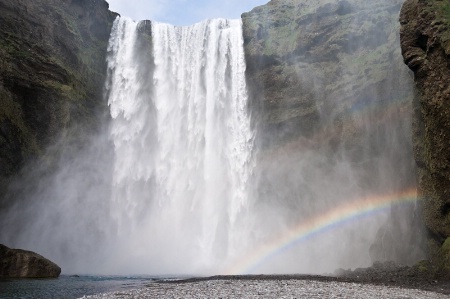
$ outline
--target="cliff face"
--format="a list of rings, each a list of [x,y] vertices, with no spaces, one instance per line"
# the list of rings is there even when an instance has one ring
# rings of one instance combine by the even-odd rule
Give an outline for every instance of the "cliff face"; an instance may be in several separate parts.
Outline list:
[[[418,177],[420,196],[423,200],[423,218],[431,238],[433,251],[444,243],[445,239],[450,237],[450,85],[450,3],[446,1],[435,1],[407,0],[403,5],[400,17],[401,29],[401,47],[405,62],[414,73],[418,94],[414,102],[414,154],[418,169]]]
[[[420,95],[411,107],[414,96],[411,76],[403,63],[399,48],[398,15],[403,0],[368,1],[364,0],[274,0],[243,15],[244,35],[250,103],[259,145],[256,194],[261,206],[268,201],[280,201],[281,215],[294,224],[299,217],[321,212],[346,200],[389,191],[396,192],[415,187],[416,173],[410,135],[410,119],[414,107],[414,154],[416,158],[426,225],[439,245],[450,235],[449,166],[449,121],[448,97],[450,38],[444,13],[450,12],[444,1],[406,1],[402,14],[402,47],[406,62],[414,72]],[[43,154],[44,149],[59,135],[64,133],[80,145],[87,132],[95,129],[98,124],[97,117],[105,108],[102,95],[105,77],[106,48],[112,23],[116,15],[108,10],[108,4],[103,0],[0,0],[0,171],[0,195],[25,163]],[[419,256],[415,206],[404,209],[392,209],[389,221],[379,231],[371,251],[373,260],[394,260],[410,262]],[[348,262],[352,263],[355,244],[348,242]],[[151,40],[150,26],[145,26],[147,42]]]
[[[399,47],[399,32],[398,15],[403,1],[364,1],[356,0],[326,1],[272,0],[266,5],[258,7],[242,16],[244,28],[244,44],[247,62],[247,75],[253,116],[260,150],[257,176],[259,181],[258,198],[269,201],[279,201],[288,205],[287,218],[307,217],[328,207],[336,206],[348,199],[409,189],[415,187],[415,174],[410,131],[413,91],[411,74],[403,63]],[[421,249],[411,245],[420,243],[420,232],[411,233],[421,225],[413,205],[406,209],[393,208],[389,222],[379,231],[371,250],[372,260],[393,260],[409,263],[422,256]],[[350,255],[353,249],[347,248]]]
[[[398,47],[398,30],[397,19],[402,1],[385,1],[369,4],[364,1],[302,1],[274,0],[243,15],[246,56],[250,89],[254,99],[252,108],[260,112],[262,131],[270,133],[272,128],[283,129],[284,136],[306,134],[318,128],[318,124],[326,118],[327,123],[345,130],[341,124],[351,106],[376,105],[380,106],[387,101],[404,101],[405,106],[412,95],[408,85],[410,80],[403,80],[407,73],[406,68],[402,65]]]
[[[106,69],[105,61],[107,44],[112,23],[117,14],[108,11],[108,4],[103,0],[0,0],[0,171],[0,194],[3,194],[7,184],[26,162],[33,160],[42,154],[45,148],[69,127],[73,136],[82,136],[86,131],[95,129],[99,108],[104,105],[102,95]]]

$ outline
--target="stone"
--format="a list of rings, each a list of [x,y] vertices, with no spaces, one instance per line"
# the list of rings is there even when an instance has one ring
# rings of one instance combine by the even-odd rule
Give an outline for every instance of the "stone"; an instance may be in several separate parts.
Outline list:
[[[0,209],[15,199],[6,199],[11,180],[19,175],[23,166],[40,158],[57,161],[56,157],[42,157],[49,145],[55,143],[57,138],[64,134],[79,142],[89,132],[97,128],[99,115],[105,111],[106,104],[103,98],[103,86],[106,76],[106,65],[107,45],[112,25],[117,14],[109,11],[108,3],[103,0],[40,0],[34,1],[14,0],[0,0],[0,83]]]
[[[61,272],[61,268],[53,262],[34,252],[18,249],[12,249],[0,243],[0,278],[55,278],[59,276]]]
[[[326,135],[335,136],[342,136],[341,140],[330,140],[332,144],[345,143],[362,147],[360,138],[354,138],[360,130],[356,121],[349,120],[349,111],[356,110],[363,106],[383,106],[396,99],[402,111],[408,111],[413,95],[408,75],[408,69],[404,67],[398,44],[398,12],[402,1],[383,1],[371,2],[355,0],[349,1],[303,1],[281,0],[270,2],[242,15],[245,54],[247,63],[247,75],[250,98],[250,107],[258,127],[258,138],[266,145],[280,146],[284,142],[288,142],[303,137],[309,138],[326,127],[330,132]],[[379,145],[373,144],[374,150]]]
[[[262,201],[279,201],[281,206],[290,205],[292,213],[285,216],[289,222],[323,212],[314,184],[321,180],[327,188],[341,190],[347,187],[326,176],[333,171],[320,171],[333,164],[340,164],[342,156],[356,175],[352,179],[351,183],[368,192],[379,194],[386,192],[386,184],[397,182],[391,186],[402,191],[416,186],[415,169],[410,130],[414,89],[410,70],[404,65],[399,46],[399,30],[398,15],[402,1],[364,1],[358,0],[336,1],[273,0],[242,15],[244,43],[247,66],[246,74],[250,98],[249,104],[257,134],[257,141],[262,149],[256,172],[260,180],[257,198]],[[416,222],[420,226],[412,205],[405,208],[392,208],[388,224],[389,242],[395,241],[395,245],[385,246],[381,237],[385,227],[380,230],[372,250],[374,260],[401,260],[408,264],[423,258],[420,247],[411,252],[412,244],[419,242],[420,229],[415,229]],[[309,165],[323,159],[326,163],[318,162],[308,169],[301,166],[307,152],[314,152],[316,160],[310,158]],[[376,170],[386,166],[393,170],[382,175]],[[339,205],[339,200],[334,196],[330,206]]]
[[[401,29],[400,34],[401,47],[404,61],[414,73],[417,90],[417,94],[413,102],[413,137],[414,155],[418,170],[417,180],[419,184],[419,194],[422,199],[422,217],[429,235],[430,242],[436,244],[429,250],[436,251],[450,235],[450,94],[448,83],[450,79],[450,56],[446,53],[450,34],[450,15],[447,13],[450,9],[449,1],[422,1],[408,0],[403,4],[400,16]]]

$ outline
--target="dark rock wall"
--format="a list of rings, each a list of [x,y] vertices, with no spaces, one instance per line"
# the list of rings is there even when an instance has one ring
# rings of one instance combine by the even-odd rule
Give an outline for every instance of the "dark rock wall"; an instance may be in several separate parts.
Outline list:
[[[281,127],[284,136],[310,134],[326,121],[328,125],[342,127],[341,123],[348,113],[349,107],[368,105],[372,104],[380,106],[384,103],[394,100],[404,101],[407,106],[412,93],[408,85],[410,81],[404,79],[408,72],[401,62],[398,45],[398,29],[397,20],[402,0],[371,3],[367,1],[302,1],[274,0],[247,13],[243,14],[244,32],[248,80],[253,100],[251,109],[259,112],[261,132],[270,132],[263,137],[268,138],[273,128],[279,136]]]
[[[446,239],[450,237],[450,2],[433,0],[429,1],[413,0],[407,0],[403,5],[400,17],[401,29],[401,47],[405,62],[414,73],[418,94],[414,101],[414,130],[413,134],[414,154],[418,169],[419,194],[423,203],[423,217],[430,236],[432,251],[443,244]]]
[[[107,44],[112,23],[117,14],[108,11],[108,4],[103,0],[0,0],[0,189],[0,194],[5,194],[6,187],[27,161],[32,161],[42,156],[46,147],[67,130],[72,130],[68,135],[77,138],[92,130],[98,125],[97,119],[99,111],[105,106],[102,95],[106,69],[105,61]]]
[[[258,182],[257,198],[269,201],[278,201],[289,209],[287,218],[307,217],[328,207],[336,206],[342,201],[372,193],[380,194],[414,188],[416,183],[411,140],[411,121],[413,92],[412,73],[404,66],[400,51],[398,15],[403,1],[375,1],[347,0],[335,1],[273,0],[242,15],[244,30],[244,44],[247,62],[247,74],[253,120],[257,133],[259,168],[256,175]],[[416,212],[417,207],[413,205],[405,209],[393,208],[390,220],[379,232],[371,252],[373,260],[393,260],[410,263],[422,256],[422,248],[414,248],[420,241],[419,232],[414,236],[414,230],[420,228],[420,220]]]

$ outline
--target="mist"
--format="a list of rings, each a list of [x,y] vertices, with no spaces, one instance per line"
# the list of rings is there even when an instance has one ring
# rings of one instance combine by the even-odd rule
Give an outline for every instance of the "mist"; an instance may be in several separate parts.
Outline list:
[[[264,227],[261,246],[291,229],[355,201],[386,196],[396,201],[403,190],[414,190],[416,186],[416,175],[411,142],[411,124],[413,89],[412,76],[404,65],[399,48],[397,19],[388,15],[386,10],[399,12],[401,2],[384,1],[373,3],[366,1],[323,1],[319,4],[312,1],[287,2],[285,9],[295,14],[296,10],[317,10],[314,14],[300,18],[295,22],[306,24],[291,32],[289,39],[279,38],[278,44],[272,42],[263,53],[257,52],[271,36],[282,36],[295,25],[281,25],[283,16],[263,12],[257,17],[243,15],[248,28],[247,34],[254,32],[255,38],[249,39],[247,48],[251,49],[249,77],[252,109],[256,112],[254,116],[258,146],[255,197],[262,212],[261,223]],[[265,252],[271,259],[254,271],[286,273],[291,272],[325,273],[340,268],[368,267],[375,261],[394,261],[404,264],[411,264],[424,256],[419,205],[414,201],[361,217],[338,224],[330,220],[324,233],[310,237],[278,255]],[[329,33],[332,26],[337,27],[335,36]],[[273,55],[258,60],[253,57],[263,57],[266,52]],[[286,79],[272,80],[272,76],[279,76]],[[260,22],[259,17],[267,17],[267,22]],[[336,18],[334,14],[352,17]],[[354,207],[356,215],[361,207]],[[259,70],[268,65],[266,72]]]
[[[362,42],[373,44],[373,53],[361,49],[361,42],[349,35],[346,49],[351,49],[352,57],[337,55],[332,77],[328,77],[330,64],[313,64],[301,56],[284,56],[278,64],[289,66],[293,82],[303,89],[296,97],[306,96],[312,113],[305,118],[290,120],[289,100],[282,99],[273,107],[260,103],[270,96],[263,92],[268,86],[256,89],[249,76],[249,62],[245,58],[241,20],[215,19],[182,28],[149,21],[136,22],[124,17],[115,20],[108,48],[108,78],[105,84],[105,99],[109,106],[108,117],[99,117],[99,129],[81,143],[70,138],[70,131],[62,135],[48,150],[43,159],[25,168],[22,179],[12,184],[6,198],[14,202],[0,216],[0,241],[13,247],[33,250],[53,260],[62,267],[64,274],[110,274],[187,275],[266,273],[330,273],[339,268],[367,267],[377,260],[391,260],[408,265],[424,256],[420,248],[418,205],[413,201],[359,215],[357,203],[352,207],[353,218],[322,220],[323,230],[310,235],[295,229],[344,206],[369,198],[389,197],[395,203],[397,194],[416,187],[411,138],[411,102],[413,87],[412,78],[402,61],[399,46],[378,62],[373,56],[389,40],[398,41],[398,34],[385,36],[383,31],[373,32]],[[356,8],[361,10],[342,30],[358,29],[377,5],[355,0]],[[396,80],[385,80],[361,92],[351,88],[351,82],[380,75]]]

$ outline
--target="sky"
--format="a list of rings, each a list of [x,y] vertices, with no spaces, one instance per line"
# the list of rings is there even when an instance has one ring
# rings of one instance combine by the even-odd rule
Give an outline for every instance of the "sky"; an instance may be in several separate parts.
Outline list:
[[[266,4],[269,0],[176,0],[106,0],[110,5],[110,10],[117,12],[122,16],[126,16],[136,20],[141,20],[148,19],[154,21],[168,23],[181,26],[186,25],[190,25],[206,19],[217,18],[229,18],[233,19],[240,18],[241,13],[249,11],[255,7],[261,5]]]

